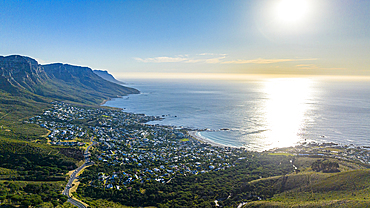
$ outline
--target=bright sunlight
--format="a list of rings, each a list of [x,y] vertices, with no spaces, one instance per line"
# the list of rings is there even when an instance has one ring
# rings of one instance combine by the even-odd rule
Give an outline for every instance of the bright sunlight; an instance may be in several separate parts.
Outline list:
[[[282,0],[278,5],[276,9],[279,20],[285,23],[296,23],[303,19],[306,15],[308,10],[309,5],[307,0]]]
[[[310,107],[308,103],[312,96],[312,82],[310,79],[302,78],[281,78],[279,79],[270,79],[265,84],[265,92],[267,96],[265,110],[265,118],[268,131],[264,132],[265,135],[271,146],[270,147],[279,147],[292,146],[301,140],[299,135],[303,133],[305,116],[306,111],[308,111]]]

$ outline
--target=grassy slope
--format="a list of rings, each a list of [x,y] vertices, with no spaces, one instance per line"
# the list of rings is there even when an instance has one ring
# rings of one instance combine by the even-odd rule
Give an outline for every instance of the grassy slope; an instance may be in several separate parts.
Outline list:
[[[42,114],[45,109],[51,107],[50,101],[57,100],[73,103],[78,105],[97,106],[106,99],[129,93],[138,93],[137,90],[113,84],[97,78],[95,74],[91,73],[90,80],[83,76],[77,76],[67,82],[56,79],[47,79],[36,84],[31,82],[21,82],[23,87],[15,86],[9,82],[5,78],[0,76],[0,157],[5,157],[11,155],[18,161],[23,158],[27,158],[26,163],[41,165],[36,161],[32,160],[36,158],[48,158],[52,157],[57,161],[67,161],[77,163],[77,161],[62,155],[58,149],[45,144],[48,131],[35,124],[31,124],[27,123],[29,118]],[[29,183],[40,184],[50,183],[55,184],[55,190],[60,189],[60,185],[64,187],[65,181],[54,182],[36,181],[18,181],[22,171],[24,173],[24,168],[17,162],[11,165],[5,160],[0,163],[0,184],[7,183],[7,179],[18,179],[15,183],[22,187]],[[62,205],[58,205],[58,207],[73,207],[69,202]],[[41,207],[55,207],[50,203],[44,203]],[[14,205],[14,202],[7,200],[7,202],[2,201],[3,204]],[[18,194],[23,195],[28,195],[20,191]],[[53,167],[61,162],[50,165]],[[100,202],[103,204],[108,202]]]
[[[267,184],[275,194],[270,200],[258,201],[248,203],[245,207],[352,207],[363,207],[370,206],[370,170],[360,170],[361,166],[357,164],[341,161],[341,173],[315,173],[310,171],[308,167],[316,159],[308,158],[298,158],[295,163],[303,172],[299,174],[295,174],[287,175],[284,179],[282,176],[264,179],[251,182],[254,185],[263,187]],[[50,97],[75,101],[77,103],[99,104],[106,97],[99,91],[99,99],[91,92],[92,88],[86,89],[81,88],[76,94],[76,88],[72,87],[66,82],[61,82],[57,83],[45,83],[41,89],[35,91],[44,92],[44,97],[25,91],[20,92],[16,89],[0,89],[0,143],[2,151],[15,152],[22,154],[35,154],[46,155],[51,153],[60,158],[65,159],[65,157],[60,155],[50,146],[34,143],[37,142],[45,142],[46,130],[36,125],[24,123],[31,117],[41,114],[43,110],[49,107]],[[0,167],[0,179],[18,176],[17,170]],[[111,207],[125,207],[104,200],[96,201],[96,207],[108,206]],[[19,184],[34,183],[47,183],[45,182],[30,182],[18,181]],[[56,189],[59,184],[64,182],[46,182],[49,183],[55,183]],[[5,90],[15,93],[12,95],[5,92]],[[84,97],[82,100],[80,96]]]
[[[89,207],[97,208],[101,207],[118,208],[131,208],[131,207],[123,205],[110,201],[102,199],[98,199],[98,200],[87,198],[83,198],[83,202],[84,201],[89,203]]]
[[[8,206],[11,207],[15,207],[19,206],[19,203],[13,201],[8,198],[3,197],[3,196],[11,195],[16,195],[23,196],[30,195],[30,193],[28,193],[23,190],[28,184],[41,185],[46,185],[50,187],[50,190],[55,190],[53,191],[60,192],[64,189],[66,183],[62,182],[45,182],[23,181],[13,181],[1,180],[0,183],[1,191],[0,196],[3,205],[0,207],[8,207],[7,204],[11,204],[16,206]],[[66,202],[62,204],[59,204],[56,208],[71,208],[75,207],[68,202]],[[40,205],[37,207],[50,208],[54,208],[56,207],[50,202],[45,202]],[[11,191],[6,187],[10,185],[9,184],[16,189],[16,193]],[[45,194],[50,196],[50,193],[43,193]]]
[[[36,154],[42,157],[48,155],[53,155],[57,158],[63,160],[72,160],[60,154],[56,148],[46,144],[47,139],[45,138],[48,132],[47,130],[35,124],[24,123],[30,118],[41,114],[46,109],[50,107],[50,104],[46,102],[38,102],[26,96],[12,96],[6,93],[0,91],[0,143],[1,155],[5,155],[8,153],[16,153],[20,155]],[[17,169],[13,169],[0,167],[0,184],[6,183],[8,179],[14,179],[19,177],[20,175]],[[52,182],[40,181],[15,181],[11,183],[15,183],[22,187],[29,183],[38,184],[43,184],[47,183],[53,185],[55,191],[59,190],[58,193],[62,190],[59,186],[65,186],[65,181]],[[120,207],[125,208],[125,206],[111,202],[101,200],[97,202],[96,207]],[[57,207],[69,208],[74,206],[67,202],[62,205],[58,205]],[[51,202],[44,202],[41,207],[54,207]],[[6,199],[3,204],[13,205],[18,204]],[[18,194],[25,195],[21,190]],[[101,102],[101,100],[97,100],[96,103]],[[31,159],[30,162],[34,162]]]
[[[370,170],[363,167],[357,164],[344,161],[340,161],[340,168],[342,172],[336,173],[319,173],[310,171],[308,167],[305,172],[283,176],[263,179],[250,182],[257,187],[269,187],[274,191],[275,195],[271,198],[266,200],[250,202],[243,207],[370,207]],[[301,164],[312,160],[312,158],[299,158]]]
[[[40,127],[34,124],[28,124],[23,121],[28,121],[28,118],[41,114],[43,110],[50,105],[46,102],[38,102],[34,100],[24,96],[12,96],[4,92],[0,91],[0,97],[1,95],[0,104],[0,136],[19,139],[24,140],[34,140],[39,138],[46,134],[47,130]]]
[[[331,174],[318,173],[310,172],[308,166],[318,158],[296,158],[295,163],[304,173],[288,175],[283,189],[282,186],[282,177],[276,177],[251,182],[257,185],[263,183],[270,183],[276,193],[270,200],[258,201],[248,203],[245,207],[324,207],[363,207],[370,206],[370,188],[370,174],[369,170],[352,170],[362,168],[358,164],[342,161],[340,164],[342,172]],[[34,147],[42,148],[49,153],[52,149],[52,147],[25,141],[45,141],[44,136],[48,133],[45,129],[33,124],[28,124],[23,122],[29,118],[40,114],[45,109],[49,107],[49,104],[45,102],[38,102],[26,96],[10,96],[9,94],[0,92],[2,98],[0,104],[0,143],[11,143],[14,148],[28,144]],[[17,171],[13,169],[0,168],[0,179],[17,176]],[[104,200],[97,202],[96,207],[108,205],[112,207],[119,207],[121,206]],[[24,141],[17,141],[13,139],[20,139]],[[32,182],[35,183],[45,183],[43,182]],[[41,154],[47,153],[43,151]]]
[[[0,56],[0,72],[2,72],[0,76],[0,136],[25,140],[32,140],[39,139],[48,132],[36,125],[26,124],[23,121],[33,116],[41,114],[43,110],[49,107],[49,103],[56,100],[69,102],[77,104],[85,104],[97,106],[107,99],[125,95],[132,93],[140,93],[136,89],[125,87],[105,80],[94,73],[90,68],[60,64],[52,64],[41,66],[34,60],[28,57],[19,56],[18,55],[5,57]]]
[[[25,123],[29,118],[41,114],[43,110],[49,107],[49,103],[39,102],[35,101],[26,97],[16,96],[9,96],[8,94],[0,92],[1,99],[0,100],[0,157],[8,155],[16,154],[16,159],[24,155],[27,157],[30,163],[37,164],[37,161],[32,160],[36,158],[43,158],[52,156],[57,160],[69,161],[77,163],[77,161],[60,154],[59,151],[47,144],[42,144],[47,142],[45,137],[48,131],[38,125]],[[22,166],[8,168],[0,167],[0,184],[6,183],[8,179],[14,179],[22,177],[19,171]],[[57,193],[61,193],[66,182],[64,181],[51,182],[43,181],[21,181],[17,180],[12,182],[22,187],[30,183],[43,185],[44,183],[53,184],[54,189]],[[8,199],[2,200],[2,204],[11,206],[19,204]],[[57,207],[70,208],[74,206],[67,202],[62,205],[58,205]],[[41,207],[56,207],[50,202],[44,202]],[[29,195],[20,190],[17,194],[21,196]],[[9,166],[6,164],[1,162],[0,166]],[[0,198],[7,196],[0,194]],[[28,157],[30,155],[34,157]]]
[[[45,169],[54,174],[61,173],[70,169],[74,167],[77,162],[74,158],[67,157],[60,153],[60,150],[52,147],[48,145],[25,141],[0,137],[0,167],[4,168],[1,177],[6,178],[7,173],[13,175],[17,175],[17,171],[27,171],[31,174],[36,168],[40,171],[41,169]],[[48,169],[49,166],[53,167],[54,169]],[[55,175],[51,175],[50,178],[57,176]],[[58,171],[54,168],[59,168]]]
[[[136,89],[125,87],[105,80],[94,73],[90,68],[60,64],[51,64],[49,65],[44,65],[43,67],[51,80],[40,87],[37,94],[42,94],[43,96],[76,102],[90,104],[100,104],[102,101],[107,99],[134,93],[140,93]]]

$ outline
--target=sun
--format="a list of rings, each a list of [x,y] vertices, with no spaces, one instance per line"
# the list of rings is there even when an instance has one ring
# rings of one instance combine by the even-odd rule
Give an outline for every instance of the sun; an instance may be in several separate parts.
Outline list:
[[[282,1],[278,3],[276,10],[277,14],[277,16],[281,22],[286,23],[296,23],[303,19],[306,15],[308,11],[308,1],[306,0],[280,0]]]

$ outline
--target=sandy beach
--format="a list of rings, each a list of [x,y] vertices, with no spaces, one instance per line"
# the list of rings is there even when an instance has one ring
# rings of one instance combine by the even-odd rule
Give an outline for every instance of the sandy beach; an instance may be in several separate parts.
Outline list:
[[[228,146],[214,142],[206,138],[201,136],[198,131],[188,131],[189,135],[195,139],[203,143],[205,143],[209,144],[213,146],[224,147],[228,147]]]
[[[107,104],[105,103],[111,100],[112,99],[107,99],[103,100],[103,102],[99,105],[103,106],[101,105]]]

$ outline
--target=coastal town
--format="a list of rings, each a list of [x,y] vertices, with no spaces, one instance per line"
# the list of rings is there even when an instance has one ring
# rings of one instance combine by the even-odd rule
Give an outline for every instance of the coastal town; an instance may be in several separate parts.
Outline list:
[[[303,143],[293,147],[280,148],[274,150],[270,150],[267,152],[276,153],[290,154],[294,156],[311,156],[313,157],[318,156],[323,157],[334,158],[342,160],[346,160],[353,161],[365,164],[370,165],[370,146],[356,146],[352,144],[348,145],[342,145],[330,142],[331,143],[321,143],[312,142],[308,143]]]
[[[48,138],[51,145],[78,146],[84,146],[92,138],[98,144],[94,150],[92,158],[98,165],[119,167],[118,171],[106,172],[100,172],[91,183],[98,187],[119,189],[124,186],[128,186],[136,181],[142,183],[154,181],[162,183],[169,183],[174,176],[179,174],[187,176],[222,170],[232,167],[240,160],[246,159],[241,156],[246,149],[217,146],[212,146],[204,142],[194,139],[186,130],[176,127],[144,124],[149,121],[160,120],[161,116],[147,116],[143,114],[137,114],[127,113],[117,109],[76,107],[62,102],[53,103],[53,108],[46,110],[42,115],[31,118],[29,122],[37,124],[49,130]],[[292,148],[282,148],[268,151],[268,153],[286,153],[298,156],[305,156],[314,155],[331,157],[341,159],[354,160],[370,165],[370,151],[369,147],[342,146],[334,143],[304,143]]]
[[[213,146],[197,140],[190,136],[187,131],[175,127],[144,124],[149,121],[161,119],[160,117],[148,116],[141,114],[133,114],[115,110],[102,108],[98,109],[77,107],[62,102],[54,103],[53,108],[45,111],[42,115],[31,118],[30,122],[50,130],[48,137],[51,145],[78,146],[84,146],[91,137],[98,143],[92,155],[92,159],[99,165],[120,167],[120,171],[114,172],[100,172],[93,182],[96,186],[119,189],[136,181],[143,183],[153,181],[164,183],[169,183],[174,175],[181,174],[187,176],[222,170],[232,167],[239,161],[245,159],[241,156],[245,150],[240,148]]]
[[[245,171],[251,171],[253,180],[276,174],[262,171],[258,167],[259,162],[263,161],[264,155],[268,158],[262,165],[273,165],[275,171],[283,170],[287,173],[300,171],[294,164],[291,158],[298,157],[330,158],[360,163],[364,166],[370,166],[370,148],[365,146],[360,147],[352,145],[341,145],[333,143],[325,143],[305,142],[296,146],[269,150],[260,153],[251,152],[244,148],[238,148],[212,144],[198,137],[195,130],[179,128],[180,127],[147,124],[148,122],[163,119],[161,116],[150,116],[125,112],[121,109],[109,108],[97,108],[77,106],[61,102],[54,102],[52,108],[45,110],[43,114],[29,119],[29,123],[36,124],[49,130],[47,137],[49,145],[74,146],[81,149],[93,144],[90,158],[93,165],[78,178],[83,185],[81,194],[104,194],[106,190],[110,190],[114,193],[122,193],[128,196],[138,194],[143,198],[147,189],[159,184],[163,187],[174,187],[181,180],[186,178],[199,180],[197,176],[230,172],[241,168]],[[141,204],[140,200],[129,202],[122,199],[122,203],[134,205]],[[280,155],[289,156],[284,159],[277,156],[274,160],[273,155]],[[217,204],[226,199],[221,197],[216,200]]]

